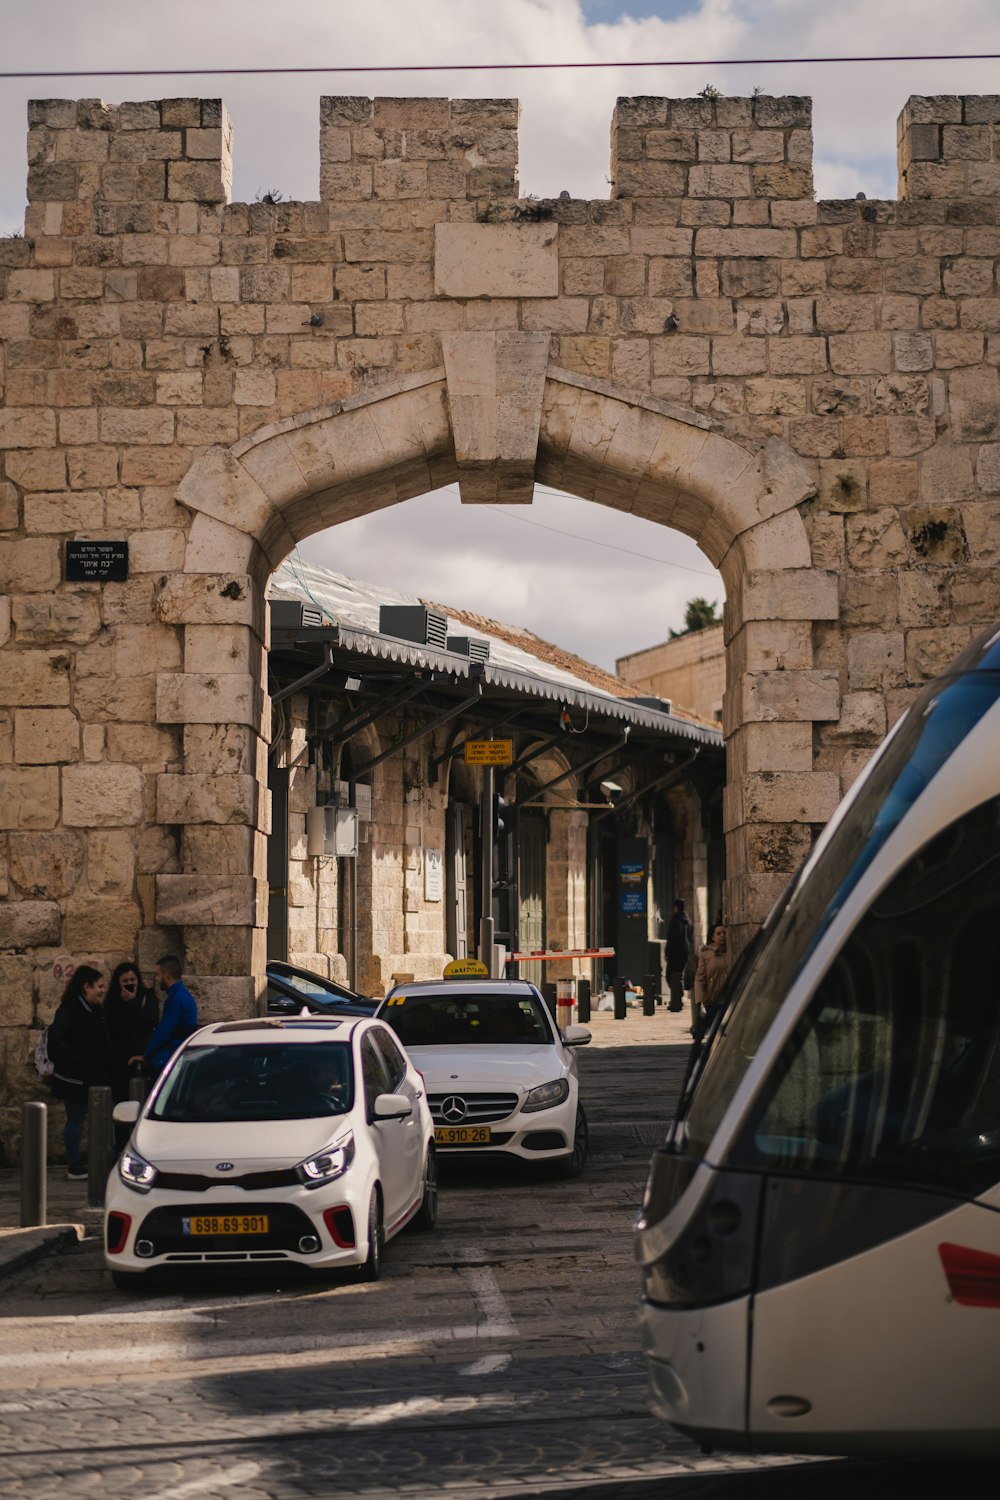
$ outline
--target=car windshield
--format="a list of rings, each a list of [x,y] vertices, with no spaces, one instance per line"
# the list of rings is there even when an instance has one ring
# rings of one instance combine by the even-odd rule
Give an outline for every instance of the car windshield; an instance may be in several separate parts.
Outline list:
[[[181,1123],[289,1120],[339,1115],[348,1112],[353,1106],[353,1075],[350,1046],[341,1042],[297,1043],[271,1041],[260,1043],[217,1046],[192,1046],[184,1050],[164,1078],[150,1110],[150,1119]]]
[[[480,992],[473,995],[460,993],[409,994],[401,993],[390,997],[382,1016],[406,1047],[426,1045],[535,1045],[555,1044],[544,1006],[534,995]]]
[[[875,857],[930,780],[1000,696],[1000,673],[987,671],[937,681],[924,690],[841,807],[767,923],[762,940],[731,991],[733,1003],[690,1098],[685,1134],[684,1155],[703,1157],[729,1103],[775,1019],[798,973]]]
[[[291,970],[268,970],[268,978],[295,990],[304,996],[328,1002],[339,1000],[346,1001],[353,998],[353,994],[333,981],[324,982],[321,977]]]

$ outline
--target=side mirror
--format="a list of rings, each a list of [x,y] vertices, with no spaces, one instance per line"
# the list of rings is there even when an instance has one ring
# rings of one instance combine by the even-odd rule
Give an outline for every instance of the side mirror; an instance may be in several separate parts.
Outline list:
[[[380,1094],[374,1099],[373,1116],[375,1120],[386,1120],[403,1119],[409,1117],[413,1113],[411,1101],[404,1095],[400,1094]]]
[[[113,1107],[113,1120],[120,1124],[134,1125],[138,1119],[142,1106],[137,1100],[121,1101]]]
[[[573,1024],[566,1027],[563,1032],[563,1041],[566,1046],[581,1046],[589,1044],[592,1038],[591,1030],[584,1026]]]

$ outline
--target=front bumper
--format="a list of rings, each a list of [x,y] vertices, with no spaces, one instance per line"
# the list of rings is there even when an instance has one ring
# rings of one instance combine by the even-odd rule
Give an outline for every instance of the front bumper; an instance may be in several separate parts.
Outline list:
[[[362,1265],[367,1255],[367,1222],[370,1185],[350,1173],[320,1188],[294,1187],[240,1194],[221,1186],[198,1194],[153,1189],[144,1195],[125,1187],[113,1171],[108,1187],[105,1214],[105,1265],[121,1272],[177,1271],[215,1265],[259,1265],[284,1261],[315,1269]]]
[[[715,1435],[715,1447],[746,1431],[746,1386],[749,1298],[701,1308],[672,1309],[659,1306],[643,1298],[640,1304],[640,1331],[648,1368],[652,1408],[660,1418],[684,1431]]]
[[[525,1113],[518,1109],[511,1114],[486,1126],[473,1125],[450,1127],[435,1118],[435,1147],[439,1156],[505,1156],[527,1161],[543,1161],[563,1158],[573,1152],[578,1101],[572,1092],[570,1097],[561,1104],[544,1110]],[[465,1132],[467,1139],[456,1139],[447,1135],[448,1131]],[[489,1130],[489,1140],[481,1139],[484,1128]]]

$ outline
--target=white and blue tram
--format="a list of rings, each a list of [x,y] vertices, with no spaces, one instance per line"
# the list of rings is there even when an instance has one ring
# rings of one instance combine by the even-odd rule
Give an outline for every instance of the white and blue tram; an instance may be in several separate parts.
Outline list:
[[[654,1155],[637,1230],[636,1250],[643,1277],[641,1324],[655,1408],[665,1419],[709,1448],[856,1455],[1000,1452],[1000,630],[969,648],[907,711],[845,799],[734,976],[729,1004],[696,1058],[667,1145]]]

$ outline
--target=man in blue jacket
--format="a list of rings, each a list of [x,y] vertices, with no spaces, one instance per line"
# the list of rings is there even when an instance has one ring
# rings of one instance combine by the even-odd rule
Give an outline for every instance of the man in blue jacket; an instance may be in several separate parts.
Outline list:
[[[155,985],[166,995],[161,1018],[142,1056],[131,1059],[129,1063],[143,1061],[155,1077],[162,1069],[175,1050],[198,1026],[197,1001],[182,981],[182,967],[178,957],[167,955],[158,959],[155,969]]]

